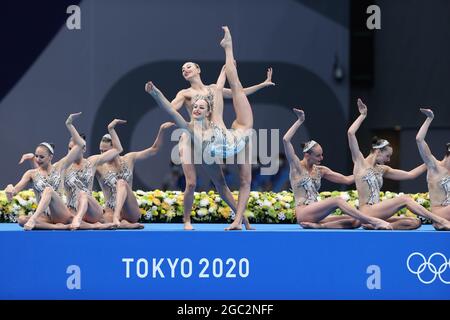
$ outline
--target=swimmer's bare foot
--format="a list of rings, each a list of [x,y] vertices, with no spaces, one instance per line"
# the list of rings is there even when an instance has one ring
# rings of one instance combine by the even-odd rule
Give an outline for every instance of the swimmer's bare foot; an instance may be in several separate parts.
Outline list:
[[[393,228],[391,224],[386,221],[376,218],[372,218],[374,219],[373,222],[371,222],[372,225],[375,230],[393,230]]]
[[[361,227],[366,230],[373,230],[375,229],[373,225],[369,224],[361,224]]]
[[[98,222],[96,223],[95,224],[95,229],[98,230],[111,230],[116,229],[116,228],[113,223],[104,223]]]
[[[242,224],[238,222],[235,221],[228,227],[224,229],[227,231],[242,230]]]
[[[34,229],[36,224],[36,223],[35,219],[30,218],[27,223],[23,227],[25,231],[29,231]]]
[[[324,227],[323,225],[319,223],[305,222],[300,222],[300,225],[305,229],[323,229]]]
[[[190,221],[186,221],[188,222],[184,222],[184,226],[183,229],[186,230],[194,230],[194,228],[191,223]]]
[[[57,223],[55,225],[55,230],[68,230],[70,229],[70,225],[69,224]]]
[[[72,230],[76,230],[80,228],[81,222],[81,218],[77,216],[75,216],[72,221],[73,222],[69,225],[69,229]]]
[[[256,230],[256,228],[252,227],[249,222],[248,218],[244,216],[243,221],[244,225],[246,230]]]
[[[113,220],[113,222],[112,222],[115,228],[120,228],[118,227],[122,224],[121,223],[119,219],[114,217]]]
[[[139,223],[131,223],[125,220],[122,220],[119,226],[118,225],[118,229],[143,229],[144,227],[144,225]]]
[[[438,223],[434,223],[433,225],[435,229],[435,230],[440,231],[449,231],[450,229],[450,222],[444,224]]]
[[[224,37],[221,41],[220,44],[224,49],[231,48],[232,46],[232,39],[230,31],[228,27],[229,26],[222,26],[222,28],[224,31]]]

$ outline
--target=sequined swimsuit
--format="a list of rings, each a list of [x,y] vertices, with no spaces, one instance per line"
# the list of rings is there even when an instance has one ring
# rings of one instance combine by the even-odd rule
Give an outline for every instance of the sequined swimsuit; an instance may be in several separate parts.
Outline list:
[[[318,196],[321,185],[321,174],[319,169],[315,165],[313,171],[315,171],[315,175],[311,175],[305,170],[304,170],[298,183],[297,183],[292,187],[296,188],[302,188],[305,195],[306,196],[298,201],[297,205],[308,205],[318,201]]]
[[[442,206],[446,206],[450,205],[450,176],[446,176],[440,180],[440,184],[442,187],[445,193],[445,198],[442,204]]]
[[[59,171],[53,168],[52,170],[47,176],[43,176],[36,168],[36,174],[32,177],[33,187],[37,202],[38,203],[40,202],[42,193],[43,193],[46,187],[51,187],[54,191],[58,192],[61,181],[61,175]],[[49,210],[46,208],[45,212],[48,216]]]
[[[105,206],[114,210],[116,202],[117,190],[116,186],[119,179],[123,179],[124,180],[131,185],[133,173],[132,172],[125,162],[120,158],[120,167],[118,171],[108,171],[102,178],[103,183],[109,190],[110,198],[106,199]]]
[[[89,161],[85,161],[87,162],[79,169],[73,169],[72,166],[67,169],[65,173],[64,180],[64,187],[66,192],[67,198],[67,207],[72,209],[77,210],[78,198],[79,192],[83,191],[90,195],[92,191],[93,182],[95,173],[94,169],[92,165]]]
[[[240,152],[245,146],[248,140],[248,137],[244,136],[239,137],[236,131],[232,129],[230,130],[222,128],[212,123],[212,127],[213,133],[210,139],[203,141],[203,150],[207,150],[211,157],[218,157],[227,158],[236,154]]]
[[[369,190],[369,197],[367,203],[367,204],[372,205],[378,203],[380,200],[380,190],[383,184],[383,173],[380,171],[373,168],[369,168],[366,173],[362,178],[363,181],[367,183]]]

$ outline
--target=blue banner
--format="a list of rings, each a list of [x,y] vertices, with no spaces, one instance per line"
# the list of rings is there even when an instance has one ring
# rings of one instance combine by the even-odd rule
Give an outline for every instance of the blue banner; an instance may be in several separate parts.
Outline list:
[[[162,225],[150,224],[142,231],[39,231],[23,232],[16,224],[0,225],[0,239],[2,246],[0,253],[0,299],[229,299],[450,299],[450,233],[424,230],[415,231],[303,230],[295,225],[256,225],[258,231],[236,232],[222,232],[224,225],[196,225],[198,230],[191,232],[181,231],[182,225]]]

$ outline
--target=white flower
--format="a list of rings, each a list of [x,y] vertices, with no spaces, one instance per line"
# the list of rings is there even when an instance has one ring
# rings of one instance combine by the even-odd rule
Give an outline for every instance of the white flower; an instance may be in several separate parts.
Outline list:
[[[394,193],[389,191],[388,191],[385,192],[385,197],[389,199],[397,196],[399,196]]]
[[[285,203],[284,207],[286,208],[290,208],[290,204],[289,203]]]
[[[258,192],[254,191],[253,191],[251,192],[250,193],[251,197],[253,197],[255,199],[259,199],[260,197]]]
[[[215,197],[215,200],[213,200],[217,203],[218,203],[222,200],[221,199],[220,197]]]
[[[172,204],[175,203],[176,200],[172,198],[166,198],[165,197],[164,202],[170,205],[174,205]]]
[[[158,207],[156,206],[152,206],[151,211],[157,211]]]
[[[265,199],[262,204],[263,205],[261,206],[272,207],[272,202],[266,199]]]
[[[143,196],[147,193],[142,190],[138,190],[134,192],[138,195],[139,195]]]
[[[145,215],[144,216],[145,220],[151,220],[152,216],[152,215],[151,211],[147,211]]]
[[[230,216],[232,220],[234,220],[236,215],[234,211],[231,211],[231,212]]]
[[[424,198],[418,197],[417,199],[417,203],[421,205],[425,203],[426,200]]]
[[[359,207],[359,199],[356,199],[354,203],[356,207]]]
[[[209,205],[209,199],[205,198],[201,199],[199,203],[200,207],[205,207]]]
[[[202,208],[197,211],[197,215],[201,217],[206,215],[208,214],[208,210],[206,208]]]
[[[261,208],[263,205],[263,201],[259,200],[257,200],[256,202]]]
[[[346,192],[341,192],[340,197],[341,198],[345,201],[351,200],[350,199],[350,197],[348,193]]]
[[[282,221],[286,219],[284,218],[286,218],[284,213],[280,212],[279,214],[278,212],[278,219]]]
[[[20,197],[16,197],[16,199],[19,203],[20,205],[24,207],[27,206],[28,202]]]
[[[208,209],[209,213],[212,213],[216,212],[216,208],[215,207],[211,207]]]
[[[405,195],[403,194],[405,193],[401,192],[396,196],[400,196]]]

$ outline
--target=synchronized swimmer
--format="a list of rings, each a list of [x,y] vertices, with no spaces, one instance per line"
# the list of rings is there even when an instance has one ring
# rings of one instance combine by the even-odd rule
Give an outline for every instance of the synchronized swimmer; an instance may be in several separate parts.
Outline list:
[[[230,28],[223,26],[224,36],[220,44],[225,53],[225,63],[215,84],[206,85],[201,81],[199,65],[187,61],[182,67],[182,75],[190,84],[189,88],[181,90],[171,102],[164,95],[152,82],[146,82],[145,89],[154,99],[160,108],[170,115],[175,123],[167,122],[161,125],[155,141],[149,148],[121,156],[123,149],[115,129],[117,125],[127,122],[116,118],[108,126],[108,133],[103,136],[100,142],[100,153],[85,158],[86,138],[78,133],[72,122],[82,113],[70,114],[66,121],[66,126],[71,135],[67,154],[57,162],[52,163],[55,146],[45,141],[36,146],[35,152],[23,155],[20,163],[26,160],[32,161],[34,168],[26,171],[18,183],[6,187],[5,192],[9,201],[31,182],[38,203],[36,211],[29,216],[20,216],[18,222],[25,230],[44,229],[52,230],[103,229],[139,229],[144,227],[138,222],[141,216],[138,203],[132,189],[134,163],[155,155],[163,144],[164,132],[175,125],[185,130],[179,141],[179,151],[186,183],[183,206],[184,230],[192,230],[191,213],[196,185],[196,169],[193,159],[193,152],[214,160],[210,165],[208,161],[200,162],[220,195],[235,214],[235,220],[225,230],[241,230],[243,223],[247,229],[253,229],[245,215],[250,194],[251,172],[250,150],[253,125],[253,111],[247,96],[263,88],[275,85],[272,81],[272,68],[268,68],[266,81],[244,89],[239,78],[233,52],[233,43]],[[405,207],[416,215],[431,220],[436,230],[450,230],[450,143],[447,143],[444,159],[437,160],[424,140],[434,115],[431,109],[419,109],[427,117],[417,134],[416,141],[421,156],[424,163],[409,171],[394,169],[387,165],[394,150],[387,140],[374,137],[370,154],[364,157],[359,147],[355,134],[367,116],[368,107],[359,99],[357,103],[360,114],[348,130],[348,142],[354,166],[353,174],[346,176],[322,165],[323,153],[321,145],[313,139],[301,145],[302,160],[297,155],[291,140],[305,120],[305,111],[298,109],[293,109],[297,119],[283,137],[284,148],[290,167],[290,180],[296,203],[295,211],[297,222],[304,228],[348,229],[357,228],[390,230],[395,229],[411,230],[421,226],[420,219],[407,217],[392,217],[396,212]],[[381,201],[380,192],[384,178],[395,180],[415,179],[426,171],[431,208],[427,210],[406,195]],[[358,192],[359,204],[356,209],[341,198],[330,198],[320,201],[318,196],[322,178],[335,183],[348,185],[355,184]],[[236,202],[225,180],[221,164],[225,158],[243,155],[244,162],[238,164],[240,181],[239,196]],[[231,127],[227,128],[223,120],[224,98],[231,98],[236,117]],[[91,194],[95,175],[105,196],[105,207],[101,206]],[[191,121],[186,121],[178,111],[185,105]],[[337,207],[344,213],[340,216],[329,216]],[[227,80],[230,88],[224,88]]]

